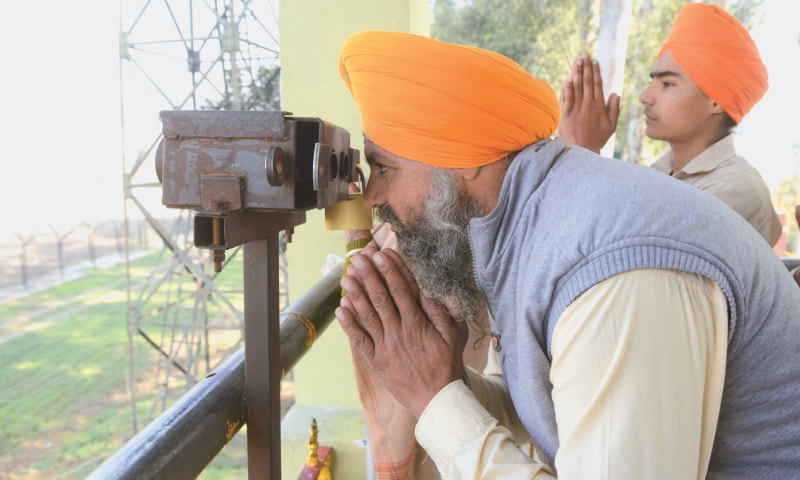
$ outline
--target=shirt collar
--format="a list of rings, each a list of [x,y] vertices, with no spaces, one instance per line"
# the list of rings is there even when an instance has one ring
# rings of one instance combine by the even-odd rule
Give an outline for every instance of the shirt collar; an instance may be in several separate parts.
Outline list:
[[[662,172],[678,177],[711,171],[718,167],[721,163],[736,155],[733,138],[733,134],[729,134],[710,146],[687,164],[678,172],[673,172],[674,158],[672,150],[670,150],[655,161],[651,166]]]

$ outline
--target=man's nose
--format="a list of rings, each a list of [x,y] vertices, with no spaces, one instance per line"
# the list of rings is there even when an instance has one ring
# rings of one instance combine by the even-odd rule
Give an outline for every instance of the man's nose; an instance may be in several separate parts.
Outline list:
[[[385,203],[385,197],[383,193],[383,189],[379,187],[370,174],[370,177],[363,193],[363,202],[370,208],[377,208]]]
[[[652,95],[650,95],[649,91],[649,87],[646,87],[642,92],[639,97],[639,102],[644,105],[648,105],[652,104]]]

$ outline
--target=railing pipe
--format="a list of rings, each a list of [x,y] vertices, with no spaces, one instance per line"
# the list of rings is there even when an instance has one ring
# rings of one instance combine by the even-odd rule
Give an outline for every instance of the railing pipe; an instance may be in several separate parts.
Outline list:
[[[789,270],[791,270],[795,268],[800,267],[800,258],[793,258],[795,257],[790,258],[784,257],[782,260],[784,264],[787,268]]]
[[[92,473],[86,480],[179,480],[196,478],[242,427],[246,421],[247,404],[244,395],[245,380],[244,349],[240,349],[223,362],[219,367],[190,389],[169,408],[139,432]],[[280,357],[282,376],[292,369],[331,322],[340,297],[340,270],[336,268],[280,314]]]

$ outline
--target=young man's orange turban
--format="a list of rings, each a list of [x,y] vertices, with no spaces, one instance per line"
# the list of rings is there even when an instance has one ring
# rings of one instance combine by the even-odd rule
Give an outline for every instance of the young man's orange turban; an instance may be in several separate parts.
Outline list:
[[[457,168],[475,167],[491,163],[553,133],[559,122],[559,104],[554,91],[550,86],[526,72],[511,59],[493,52],[477,48],[452,44],[412,34],[381,31],[364,31],[353,35],[346,40],[340,55],[339,70],[360,110],[364,135],[376,144],[398,156],[438,167]]]
[[[768,88],[768,75],[755,43],[743,25],[734,17],[715,4],[690,3],[683,6],[677,16],[670,34],[661,48],[658,57],[669,49],[676,61],[705,94],[713,100],[738,123],[764,95]]]

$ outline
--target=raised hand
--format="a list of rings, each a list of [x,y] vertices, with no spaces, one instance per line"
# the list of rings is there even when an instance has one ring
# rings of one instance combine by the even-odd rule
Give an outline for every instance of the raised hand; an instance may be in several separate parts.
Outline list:
[[[463,377],[464,370],[462,353],[469,333],[465,320],[452,318],[441,304],[430,299],[421,293],[410,271],[395,251],[387,249],[379,252],[369,245],[360,254],[354,255],[341,284],[346,293],[336,311],[337,318],[350,340],[351,347],[360,352],[382,380],[389,392],[418,418],[433,397],[448,384]]]
[[[605,100],[599,64],[588,55],[584,54],[575,60],[570,78],[564,82],[559,99],[561,110],[561,121],[558,129],[560,137],[569,145],[578,145],[598,153],[614,133],[618,122],[620,110],[620,96],[614,93],[610,94],[607,105]]]

